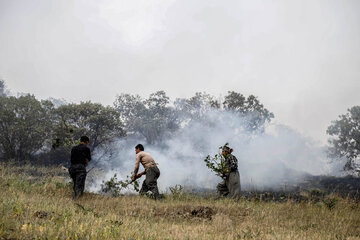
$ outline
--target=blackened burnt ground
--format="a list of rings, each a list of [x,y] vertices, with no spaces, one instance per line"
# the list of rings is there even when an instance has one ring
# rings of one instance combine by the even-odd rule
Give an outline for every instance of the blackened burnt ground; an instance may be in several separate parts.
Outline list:
[[[290,200],[293,200],[297,202],[304,201],[321,201],[329,195],[332,194],[338,195],[344,198],[350,198],[360,202],[360,178],[352,176],[341,177],[323,176],[308,176],[301,181],[295,184],[284,184],[281,190],[277,189],[270,189],[259,191],[243,191],[242,194],[243,198],[250,200],[273,201],[278,201],[282,202]]]

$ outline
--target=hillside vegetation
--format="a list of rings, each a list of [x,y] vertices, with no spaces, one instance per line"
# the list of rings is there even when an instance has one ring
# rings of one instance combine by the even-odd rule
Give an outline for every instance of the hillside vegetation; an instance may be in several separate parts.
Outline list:
[[[237,201],[226,199],[217,199],[213,197],[202,197],[175,191],[170,194],[166,194],[164,199],[157,201],[148,198],[135,195],[118,197],[114,198],[90,193],[86,193],[79,201],[72,201],[72,188],[68,181],[68,175],[57,168],[41,168],[27,165],[22,167],[8,164],[0,164],[0,239],[360,239],[360,209],[359,202],[351,199],[346,199],[333,195],[326,196],[321,200],[313,201],[309,198],[300,202],[289,200],[284,202],[264,201],[257,199],[244,199]]]

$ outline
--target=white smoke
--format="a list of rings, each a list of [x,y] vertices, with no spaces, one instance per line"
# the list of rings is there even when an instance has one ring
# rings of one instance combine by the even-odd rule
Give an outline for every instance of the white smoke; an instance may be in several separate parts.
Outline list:
[[[171,186],[178,184],[196,189],[206,189],[215,190],[216,184],[222,180],[206,167],[204,160],[207,155],[215,155],[221,146],[228,142],[230,147],[234,149],[233,154],[237,157],[241,179],[242,190],[259,190],[269,188],[278,189],[287,184],[292,184],[297,182],[307,175],[325,175],[337,173],[340,166],[333,165],[326,156],[325,146],[319,146],[312,140],[303,136],[286,126],[273,124],[265,127],[265,132],[261,134],[251,134],[242,127],[247,118],[241,118],[236,114],[224,111],[212,110],[206,113],[202,120],[193,122],[182,128],[160,144],[154,145],[147,145],[142,137],[127,137],[116,142],[108,152],[102,152],[108,157],[102,157],[97,161],[105,171],[104,175],[98,178],[90,187],[90,191],[99,191],[101,183],[111,177],[116,173],[119,179],[124,179],[133,172],[135,161],[135,153],[134,148],[136,144],[141,143],[145,146],[145,151],[150,153],[158,164],[161,173],[158,183],[160,191],[164,192]]]

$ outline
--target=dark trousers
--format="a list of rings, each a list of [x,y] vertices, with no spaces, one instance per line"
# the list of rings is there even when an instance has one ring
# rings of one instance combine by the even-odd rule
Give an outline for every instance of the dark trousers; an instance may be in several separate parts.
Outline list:
[[[75,199],[79,197],[83,194],[85,186],[86,175],[87,175],[86,169],[84,165],[82,164],[75,164],[70,166],[69,171],[70,177],[72,178],[74,186],[73,187],[74,193],[73,198]]]
[[[150,167],[146,172],[146,178],[143,182],[142,186],[139,193],[141,194],[145,194],[146,192],[151,191],[154,195],[155,199],[157,199],[160,197],[157,184],[157,179],[159,178],[160,174],[160,172],[157,166],[152,166],[154,167]]]

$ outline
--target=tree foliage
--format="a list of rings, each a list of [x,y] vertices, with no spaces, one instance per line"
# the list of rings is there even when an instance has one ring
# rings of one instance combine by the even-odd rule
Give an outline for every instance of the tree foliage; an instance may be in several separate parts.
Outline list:
[[[212,96],[211,95],[204,92],[197,92],[194,96],[188,99],[180,98],[175,100],[175,106],[177,110],[180,114],[178,115],[182,117],[182,121],[200,120],[201,119],[212,109],[220,109],[221,105],[219,101],[218,101]]]
[[[251,95],[246,98],[241,94],[233,91],[228,93],[223,103],[212,96],[204,92],[197,92],[193,97],[187,98],[177,98],[172,106],[169,99],[163,90],[150,94],[149,99],[142,99],[139,95],[123,94],[119,95],[114,103],[115,109],[119,112],[124,123],[126,131],[130,134],[140,134],[146,139],[147,143],[153,144],[161,141],[165,137],[190,123],[205,120],[211,110],[215,110],[220,113],[230,111],[239,115],[239,124],[245,129],[251,131],[263,131],[266,122],[270,122],[274,115],[265,108],[255,96]]]
[[[233,91],[229,91],[222,103],[214,97],[206,93],[197,93],[192,97],[188,99],[177,99],[175,102],[175,108],[181,113],[182,121],[188,122],[200,120],[207,116],[208,112],[212,110],[217,110],[219,113],[224,112],[233,112],[239,116],[239,126],[241,125],[246,130],[252,132],[263,132],[265,124],[270,122],[274,115],[262,105],[256,96],[251,95],[246,98],[243,94]]]
[[[5,84],[4,80],[0,80],[0,97],[3,96],[7,95],[6,94],[5,89]]]
[[[229,92],[223,102],[204,92],[197,92],[193,97],[178,99],[173,103],[163,90],[150,94],[148,98],[144,99],[138,95],[122,94],[117,97],[114,103],[114,107],[106,106],[97,103],[85,102],[78,104],[69,104],[62,100],[54,99],[47,101],[40,101],[31,95],[16,97],[7,96],[4,81],[0,79],[0,157],[8,159],[25,159],[32,158],[40,153],[44,154],[42,157],[47,163],[62,164],[69,161],[71,147],[78,143],[78,139],[83,135],[89,136],[90,140],[89,146],[93,152],[100,147],[106,146],[115,139],[128,135],[143,136],[147,143],[152,144],[160,143],[178,130],[193,122],[198,123],[205,123],[209,112],[214,111],[217,115],[229,111],[239,114],[239,125],[243,124],[242,119],[246,119],[246,129],[255,130],[261,130],[266,122],[270,121],[273,116],[252,94],[247,98],[236,92]]]
[[[40,150],[44,147],[47,140],[49,139],[51,131],[51,118],[52,104],[47,101],[39,101],[32,95],[26,95],[18,98],[14,97],[0,97],[0,148],[4,159],[29,159],[32,155]]]
[[[78,142],[81,135],[88,135],[91,140],[89,146],[94,150],[98,147],[106,144],[117,138],[125,135],[119,113],[113,107],[105,107],[100,104],[96,104],[89,102],[63,105],[57,108],[49,101],[39,101],[32,95],[25,95],[17,98],[15,97],[0,96],[0,157],[4,159],[29,160],[34,160],[36,155],[41,155],[43,162],[56,164],[68,162],[69,160],[71,147]]]
[[[131,134],[137,133],[143,136],[147,142],[153,144],[163,139],[166,134],[177,130],[179,126],[177,121],[177,117],[174,109],[169,106],[169,98],[164,91],[158,91],[149,95],[149,99],[142,99],[139,95],[123,94],[118,96],[114,104],[115,108],[119,113],[125,125],[126,131]]]
[[[111,107],[105,107],[100,104],[88,102],[83,102],[79,104],[69,104],[58,107],[54,112],[54,124],[55,122],[54,132],[55,138],[61,146],[69,142],[73,143],[83,135],[87,135],[90,139],[89,147],[93,150],[100,146],[110,142],[111,141],[116,138],[125,136],[125,132],[123,128],[123,124],[120,118],[120,113]]]
[[[245,120],[245,128],[250,131],[258,131],[262,132],[264,129],[264,125],[267,121],[269,123],[274,116],[274,114],[267,110],[254,95],[249,95],[246,99],[242,94],[233,91],[229,91],[225,98],[223,103],[224,109],[235,112],[241,115]]]
[[[111,179],[107,181],[103,181],[103,182],[101,185],[101,192],[108,194],[109,194],[114,197],[116,197],[120,196],[121,192],[121,190],[126,189],[132,186],[134,190],[134,191],[139,192],[139,184],[138,180],[132,181],[130,177],[128,175],[124,181],[120,180],[117,179],[117,174],[115,173],[113,177],[109,178]]]
[[[356,162],[360,157],[360,106],[353,106],[345,115],[340,115],[338,120],[333,121],[331,125],[328,127],[327,132],[331,137],[329,140],[330,146],[329,150],[330,156],[335,157],[346,157],[347,161],[346,165],[344,167],[345,170],[353,170],[356,166]]]

